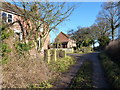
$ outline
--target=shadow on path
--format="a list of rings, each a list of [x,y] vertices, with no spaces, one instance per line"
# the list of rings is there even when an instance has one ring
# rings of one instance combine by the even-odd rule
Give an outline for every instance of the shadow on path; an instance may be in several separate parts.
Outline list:
[[[77,61],[74,65],[70,67],[68,71],[62,74],[61,79],[60,77],[59,81],[56,82],[54,86],[56,88],[68,88],[69,84],[70,84],[72,79],[74,78],[72,77],[75,77],[80,67],[83,63],[85,60],[84,58],[83,60],[83,57],[79,55],[69,55],[72,56],[77,59]]]
[[[92,75],[93,81],[93,88],[110,88],[110,87],[107,80],[105,76],[105,73],[103,69],[100,61],[98,55],[100,54],[96,52],[93,53],[86,54],[83,56],[87,59],[92,61],[93,71],[93,77]]]
[[[76,76],[77,73],[84,61],[88,60],[92,61],[93,69],[93,77],[92,75],[93,83],[93,88],[109,88],[109,85],[106,78],[105,79],[105,74],[102,67],[101,63],[98,57],[99,52],[93,52],[95,53],[81,54],[67,54],[77,59],[76,65],[75,63],[72,67],[71,65],[70,70],[69,68],[68,72],[63,73],[62,78],[60,78],[60,79],[57,83],[56,81],[55,88],[68,88],[69,84],[70,84],[72,79]]]

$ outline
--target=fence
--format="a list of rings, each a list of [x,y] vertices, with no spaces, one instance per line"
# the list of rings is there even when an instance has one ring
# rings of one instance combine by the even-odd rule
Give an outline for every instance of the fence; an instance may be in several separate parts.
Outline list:
[[[63,50],[67,53],[73,53],[74,51],[74,49],[72,48],[51,48],[51,50],[54,49],[59,50]]]
[[[64,49],[66,53],[73,53],[74,51],[74,49],[72,48],[62,48],[63,51]]]
[[[62,58],[66,57],[66,51],[61,49],[57,50],[59,49],[47,49],[49,50],[44,50],[44,60],[49,63],[50,62],[57,61],[58,58]]]

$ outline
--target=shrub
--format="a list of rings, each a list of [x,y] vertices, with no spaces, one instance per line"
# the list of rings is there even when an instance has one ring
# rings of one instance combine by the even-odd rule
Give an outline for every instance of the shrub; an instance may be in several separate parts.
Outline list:
[[[34,42],[30,41],[27,43],[20,42],[16,43],[16,50],[21,54],[26,51],[28,51],[34,47],[33,44],[33,43]]]
[[[1,33],[1,40],[8,39],[9,37],[14,35],[14,34],[13,30],[6,28],[8,29],[5,29],[0,31]]]
[[[92,48],[90,47],[82,47],[81,49],[83,53],[88,53],[92,51]]]
[[[98,40],[99,44],[101,49],[104,49],[107,44],[108,46],[108,44],[110,40],[108,36],[101,36]]]
[[[120,68],[120,39],[112,41],[111,41],[108,46],[107,46],[105,50],[108,55],[113,59],[110,60],[112,60],[117,64],[118,64]]]
[[[8,61],[8,55],[11,51],[11,50],[7,44],[5,43],[1,43],[0,46],[1,44],[0,50],[2,53],[1,52],[2,60],[0,62],[2,64],[6,64]]]
[[[75,63],[75,61],[72,57],[68,56],[64,57],[66,58],[61,58],[59,59],[55,62],[53,62],[49,63],[50,68],[54,70],[55,71],[61,72],[65,72],[69,67],[71,65]]]
[[[14,39],[15,38],[11,35],[13,34],[12,32],[13,30],[6,29],[2,31],[1,30],[2,34],[1,38],[2,42],[0,45],[1,46],[0,49],[2,52],[1,57],[2,55],[2,61],[0,61],[3,65],[2,66],[2,82],[0,82],[1,85],[2,83],[2,88],[26,88],[30,86],[28,85],[35,85],[37,83],[42,84],[44,85],[40,87],[50,87],[50,84],[45,82],[52,78],[54,78],[56,77],[56,73],[49,69],[47,64],[43,60],[39,53],[34,52],[34,55],[36,56],[30,55],[29,54],[29,50],[33,47],[33,43],[32,42],[24,43]],[[1,73],[0,75],[1,77]],[[19,42],[16,42],[17,41]]]
[[[35,58],[33,59],[29,56],[22,57],[18,59],[17,56],[13,56],[15,57],[11,57],[9,62],[8,63],[3,65],[2,68],[3,66],[3,72],[2,70],[3,76],[3,80],[2,87],[5,88],[23,88],[30,87],[28,86],[34,84],[38,83],[42,83],[41,82],[49,80],[51,78],[55,77],[55,73],[54,73],[49,69],[47,64],[42,60],[38,60],[41,58]]]
[[[115,64],[111,59],[110,61],[110,57],[109,59],[105,53],[101,53],[100,56],[100,57],[102,60],[103,68],[104,66],[108,79],[112,86],[112,88],[120,88],[120,69],[117,64]]]
[[[1,34],[0,38],[2,43],[0,43],[0,48],[2,59],[0,62],[2,64],[6,64],[8,62],[9,54],[11,51],[10,46],[7,44],[6,39],[7,39],[11,36],[13,36],[13,31],[12,30],[7,28],[8,29],[1,30],[0,32]],[[0,26],[0,28],[1,28],[1,27]]]

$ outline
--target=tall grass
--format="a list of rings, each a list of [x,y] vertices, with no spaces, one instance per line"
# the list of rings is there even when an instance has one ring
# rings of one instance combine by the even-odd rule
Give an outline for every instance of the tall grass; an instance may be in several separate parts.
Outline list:
[[[64,57],[66,58],[60,58],[55,62],[53,62],[49,63],[49,67],[53,70],[57,72],[64,72],[68,70],[70,66],[74,64],[75,63],[75,59],[69,56]]]
[[[106,75],[111,85],[111,88],[120,88],[120,69],[117,64],[112,61],[105,53],[101,53],[100,56],[102,63],[106,73]]]
[[[27,45],[23,43],[16,43],[20,41],[17,41],[13,39],[15,37],[11,36],[9,38],[5,38],[2,45],[4,46],[2,49],[2,62],[0,61],[3,65],[2,66],[2,76],[3,74],[2,83],[2,88],[36,88],[36,87],[43,88],[45,87],[48,88],[52,87],[51,83],[47,82],[48,81],[52,80],[59,76],[59,72],[55,72],[57,71],[61,71],[60,72],[64,71],[69,68],[70,65],[74,63],[72,59],[69,57],[64,58],[64,61],[63,59],[58,60],[58,62],[53,64],[53,68],[49,68],[51,67],[42,59],[44,59],[41,54],[36,51],[35,48],[29,48],[28,45]],[[8,52],[9,50],[10,48],[10,52]],[[8,47],[6,47],[7,44]],[[1,80],[0,83],[1,85]],[[7,60],[6,58],[7,56]],[[1,66],[0,68],[1,70]]]
[[[44,61],[37,58],[31,59],[33,58],[29,58],[29,56],[25,56],[24,58],[21,58],[17,60],[17,58],[15,57],[11,57],[11,59],[8,63],[3,65],[2,68],[3,66],[3,72],[2,70],[3,76],[3,80],[2,87],[5,88],[25,88],[32,84],[38,83],[48,80],[54,76],[52,72],[50,70],[47,65]]]
[[[2,49],[2,61],[1,59],[0,63],[2,63],[2,74],[3,78],[2,79],[2,83],[0,81],[0,84],[2,84],[2,89],[3,88],[24,88],[28,87],[32,84],[34,84],[49,80],[51,78],[55,77],[56,74],[52,71],[49,68],[46,62],[44,62],[43,57],[39,55],[41,54],[34,50],[28,50],[26,52],[26,50],[28,47],[29,46],[24,47],[25,50],[22,50],[21,49],[23,48],[21,48],[17,49],[16,47],[17,41],[13,39],[15,37],[11,36],[10,37],[3,40],[2,42],[2,46],[4,46]],[[19,49],[22,53],[21,55],[18,51]],[[9,48],[12,51],[8,52]],[[6,47],[7,44],[8,47]],[[32,52],[32,54],[29,53]],[[7,60],[6,58],[7,56]]]

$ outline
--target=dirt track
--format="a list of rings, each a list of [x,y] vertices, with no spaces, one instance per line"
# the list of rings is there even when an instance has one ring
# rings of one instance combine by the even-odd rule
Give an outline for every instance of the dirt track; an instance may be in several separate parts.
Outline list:
[[[69,85],[71,81],[75,76],[83,63],[85,60],[89,60],[92,61],[93,69],[93,88],[109,88],[109,86],[107,82],[107,79],[105,78],[105,74],[100,61],[98,56],[99,52],[94,52],[96,53],[82,54],[84,55],[80,54],[67,54],[74,57],[77,59],[77,63],[75,64],[71,67],[69,68],[71,69],[67,70],[69,71],[63,74],[61,79],[57,82],[56,81],[55,88],[68,88]]]

